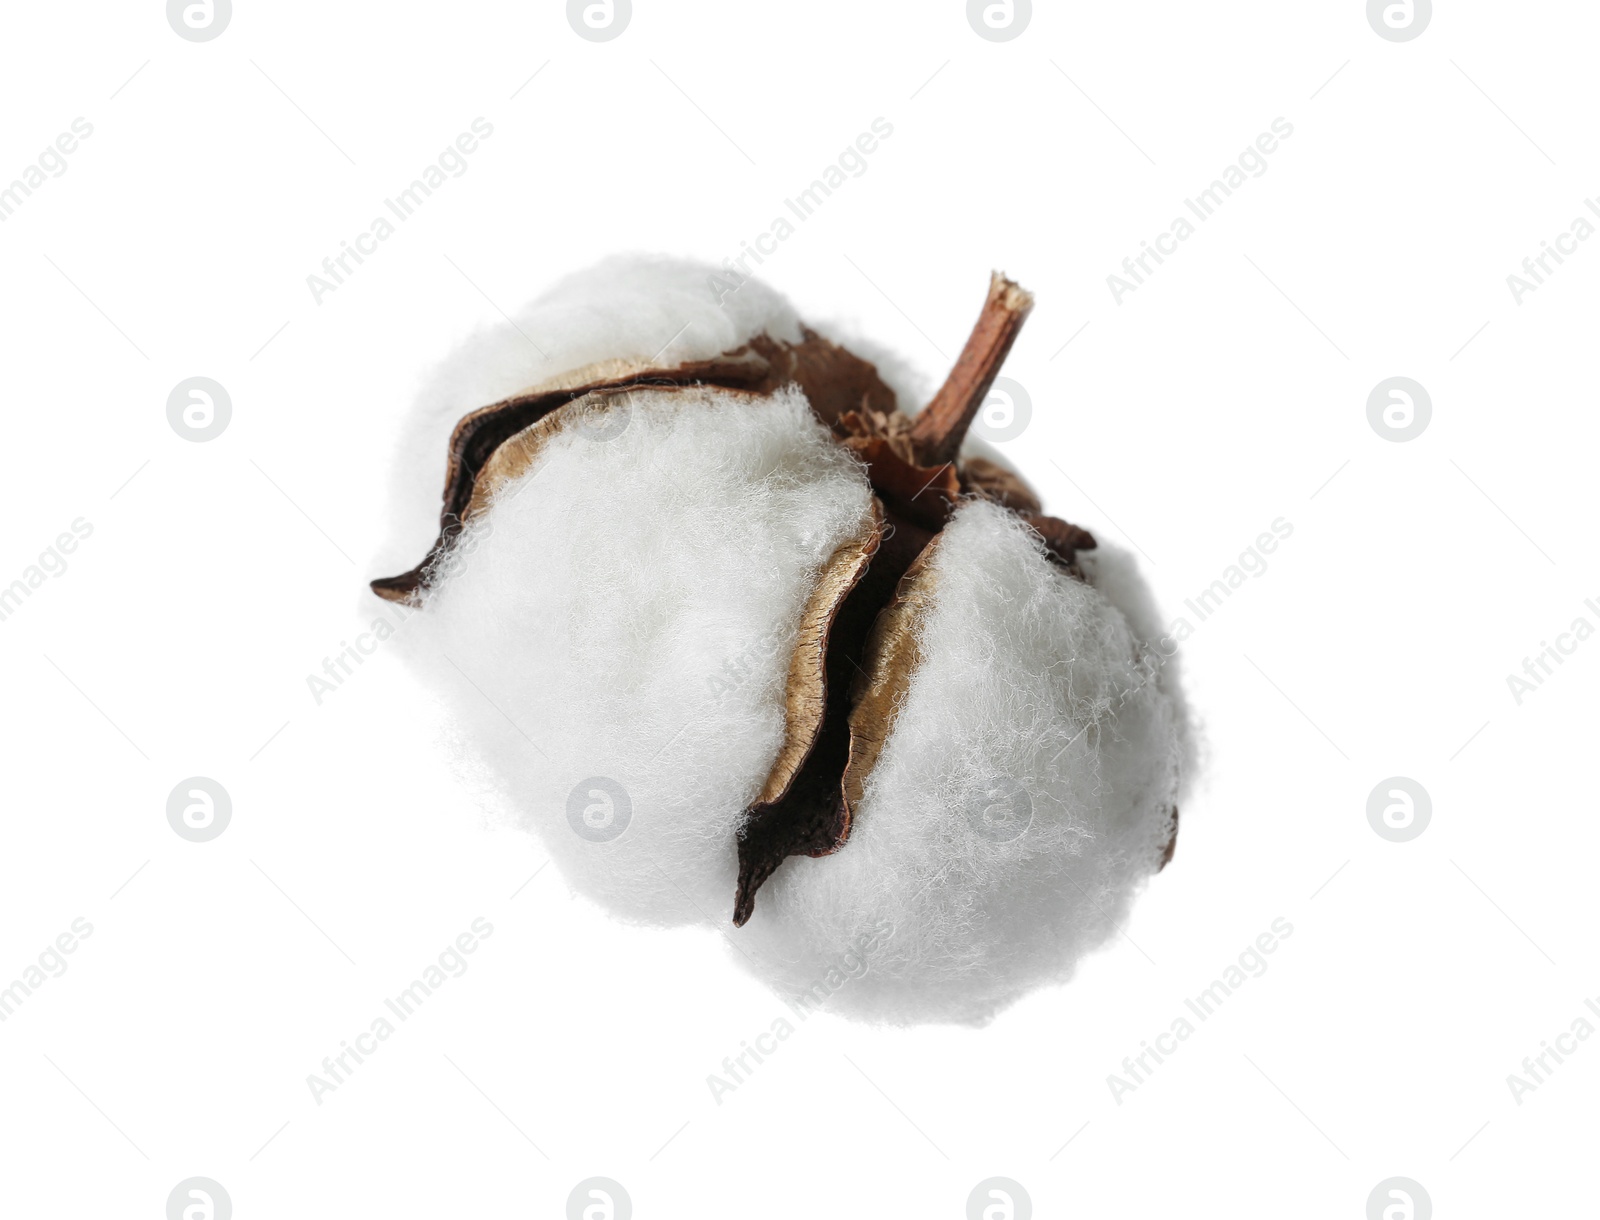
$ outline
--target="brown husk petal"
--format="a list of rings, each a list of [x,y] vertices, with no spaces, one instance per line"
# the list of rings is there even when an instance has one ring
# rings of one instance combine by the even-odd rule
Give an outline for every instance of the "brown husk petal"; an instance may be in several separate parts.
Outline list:
[[[888,740],[915,671],[921,660],[918,638],[920,624],[931,607],[937,582],[931,559],[938,546],[937,537],[928,544],[899,581],[894,599],[877,617],[865,650],[865,663],[853,682],[853,706],[849,717],[850,749],[841,784],[844,805],[851,811],[858,806],[863,796],[866,781]]]
[[[1038,514],[1042,512],[1042,505],[1036,494],[1017,473],[990,460],[980,457],[969,457],[963,461],[961,469],[961,490],[978,495],[1019,513]]]
[[[955,465],[951,463],[930,469],[908,463],[884,437],[850,437],[843,442],[867,465],[870,482],[887,506],[901,516],[931,530],[941,530],[959,501],[960,487]]]
[[[1098,543],[1088,531],[1060,519],[1040,514],[1018,513],[1019,517],[1040,536],[1050,557],[1081,579],[1082,573],[1076,562],[1076,551],[1094,549]]]
[[[791,382],[799,384],[820,419],[830,424],[849,409],[893,410],[894,394],[877,376],[876,367],[805,327],[800,343],[791,345],[762,334],[739,348],[708,360],[661,366],[642,361],[608,361],[581,367],[464,416],[454,428],[449,447],[439,535],[423,560],[404,574],[372,580],[373,592],[389,600],[419,605],[431,568],[484,500],[473,496],[481,472],[501,446],[560,407],[586,395],[602,391],[646,387],[671,388],[702,384],[769,395]]]
[[[591,391],[551,411],[501,444],[479,470],[462,517],[467,522],[487,511],[496,496],[531,469],[544,449],[556,436],[585,423],[600,427],[604,414],[628,403],[631,389],[603,389]]]
[[[824,689],[826,704],[822,721],[802,763],[777,799],[760,799],[751,805],[737,838],[739,870],[733,917],[736,926],[742,926],[753,912],[755,893],[772,873],[789,855],[823,856],[839,849],[850,835],[851,806],[842,799],[841,781],[851,748],[850,717],[852,680],[862,666],[870,633],[882,607],[892,598],[897,582],[935,535],[885,509],[885,527],[877,550],[865,572],[836,609],[826,647]]]
[[[771,805],[788,792],[821,731],[826,707],[826,657],[833,625],[848,594],[864,575],[882,540],[884,511],[875,497],[857,533],[840,546],[824,565],[802,615],[786,681],[785,696],[785,741],[754,804]]]

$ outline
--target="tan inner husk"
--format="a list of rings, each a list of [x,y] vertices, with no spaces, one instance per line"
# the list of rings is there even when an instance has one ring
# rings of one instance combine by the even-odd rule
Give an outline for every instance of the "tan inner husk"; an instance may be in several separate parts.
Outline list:
[[[849,719],[850,741],[848,760],[842,781],[843,796],[848,808],[853,812],[861,802],[867,780],[889,738],[913,676],[921,660],[918,636],[922,621],[932,607],[938,581],[931,560],[939,545],[940,537],[935,537],[902,577],[892,602],[880,613],[869,636],[865,652],[863,670],[856,678],[852,692],[853,704]]]
[[[883,513],[875,496],[858,532],[837,549],[823,567],[802,615],[787,677],[785,696],[785,735],[782,747],[754,804],[775,803],[787,792],[821,730],[826,706],[826,652],[831,628],[842,602],[867,569],[882,537]]]

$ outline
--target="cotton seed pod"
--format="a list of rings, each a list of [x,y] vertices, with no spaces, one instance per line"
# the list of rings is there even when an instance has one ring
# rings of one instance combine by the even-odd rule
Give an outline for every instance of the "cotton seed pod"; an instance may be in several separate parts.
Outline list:
[[[1183,704],[1146,592],[1129,558],[1050,516],[1020,477],[963,440],[1033,301],[998,274],[967,346],[938,394],[914,417],[877,366],[801,325],[787,304],[754,282],[718,298],[710,269],[686,263],[615,260],[567,281],[504,328],[479,336],[449,360],[418,408],[396,486],[396,544],[411,566],[371,582],[375,593],[419,610],[405,636],[409,656],[447,702],[462,755],[510,814],[539,834],[573,887],[624,919],[653,924],[736,924],[737,959],[795,1002],[890,1022],[981,1021],[1034,986],[1064,979],[1079,958],[1113,932],[1138,886],[1171,858],[1189,744]],[[420,517],[443,461],[446,482],[431,530]]]

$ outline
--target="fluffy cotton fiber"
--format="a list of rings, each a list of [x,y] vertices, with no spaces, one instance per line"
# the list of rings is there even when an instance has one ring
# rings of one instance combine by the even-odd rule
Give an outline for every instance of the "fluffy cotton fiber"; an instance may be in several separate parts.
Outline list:
[[[729,929],[740,817],[764,780],[784,734],[784,680],[801,610],[824,561],[856,528],[872,494],[864,474],[791,389],[766,400],[714,390],[636,392],[620,435],[566,431],[460,540],[455,560],[403,634],[409,654],[448,704],[464,755],[549,850],[573,887],[620,917],[650,924],[706,924],[739,940],[731,959],[753,970],[787,1000],[871,1020],[980,1022],[1033,987],[1067,979],[1080,957],[1114,935],[1137,888],[1158,868],[1187,761],[1188,733],[1175,675],[1154,646],[1160,620],[1130,557],[1110,546],[1079,555],[1087,584],[1056,568],[1017,520],[989,502],[967,503],[945,529],[932,560],[938,593],[919,629],[921,660],[842,850],[827,858],[790,857],[767,883],[745,928]],[[792,309],[753,281],[721,310],[705,287],[711,268],[685,263],[614,261],[569,282],[506,326],[475,337],[434,379],[413,416],[397,484],[396,535],[374,572],[410,567],[434,536],[446,438],[459,415],[569,368],[612,357],[650,358],[677,331],[665,364],[717,354],[763,330],[791,341],[800,333]],[[627,832],[605,843],[580,838],[569,821],[569,801],[613,803],[598,778],[619,784],[632,810]]]
[[[753,279],[719,301],[706,287],[714,269],[683,260],[618,257],[567,278],[513,314],[510,322],[482,328],[461,344],[426,381],[406,421],[393,463],[389,536],[374,561],[374,576],[407,570],[436,538],[446,448],[454,425],[465,414],[574,369],[608,359],[647,361],[670,365],[704,359],[732,350],[763,332],[786,341],[799,341],[799,324],[791,305],[768,287]]]
[[[510,486],[459,542],[454,569],[403,633],[412,654],[451,704],[463,745],[491,771],[496,788],[542,839],[573,887],[625,918],[651,923],[725,922],[735,883],[735,834],[743,811],[757,793],[783,738],[783,686],[801,614],[818,569],[869,512],[870,486],[856,461],[830,440],[797,389],[764,399],[716,390],[634,393],[622,433],[605,440],[575,428],[555,439],[538,467]],[[632,819],[618,839],[594,843],[577,835],[568,820],[568,800],[581,785],[580,804],[608,803],[600,778],[622,786]]]
[[[979,1021],[1039,983],[1064,979],[1081,956],[1114,933],[1137,884],[1155,870],[1167,841],[1183,746],[1181,723],[1154,654],[1102,594],[1053,567],[1024,527],[994,505],[972,502],[947,526],[935,556],[936,600],[918,635],[922,654],[887,747],[869,781],[848,845],[831,859],[790,859],[765,888],[742,945],[787,1000],[887,1021]]]

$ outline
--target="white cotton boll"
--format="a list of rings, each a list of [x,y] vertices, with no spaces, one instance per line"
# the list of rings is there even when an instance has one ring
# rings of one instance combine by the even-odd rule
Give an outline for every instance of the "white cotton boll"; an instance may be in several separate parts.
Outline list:
[[[875,1021],[981,1023],[1034,987],[1066,981],[1083,955],[1107,941],[1167,848],[1191,753],[1185,707],[1156,609],[1131,557],[1111,546],[1079,553],[1080,581],[1046,558],[1037,534],[991,500],[965,501],[928,552],[916,654],[891,730],[853,802],[851,834],[834,856],[790,856],[764,881],[748,924],[730,931],[745,814],[806,717],[785,726],[790,700],[810,698],[789,669],[805,613],[828,562],[872,514],[872,484],[849,446],[905,435],[880,412],[928,397],[916,371],[872,342],[847,344],[879,365],[880,380],[815,344],[792,365],[829,419],[859,404],[873,408],[829,431],[795,386],[767,396],[703,386],[639,389],[562,408],[504,445],[481,471],[465,528],[433,567],[397,643],[444,704],[459,766],[500,810],[538,835],[573,889],[629,922],[712,926],[736,939],[743,963],[791,1002]],[[723,293],[706,264],[634,258],[603,262],[465,341],[432,376],[407,422],[395,473],[391,536],[373,563],[383,575],[409,569],[435,541],[450,434],[462,416],[586,368],[565,385],[714,358],[763,335],[796,344],[804,333],[790,305],[755,280]],[[824,816],[835,755],[821,748],[792,818]],[[856,618],[828,662],[873,667],[889,653],[863,654]],[[1026,293],[997,276],[984,310],[1026,308]],[[969,435],[962,452],[1007,466],[1002,454]],[[892,504],[894,465],[878,455],[873,470]],[[599,400],[610,414],[566,426]]]
[[[1181,805],[1188,793],[1190,779],[1199,769],[1200,746],[1182,686],[1177,641],[1168,632],[1149,586],[1139,572],[1137,559],[1127,549],[1101,541],[1095,549],[1078,554],[1078,563],[1089,583],[1123,614],[1138,640],[1152,652],[1160,667],[1156,677],[1157,686],[1172,703],[1179,738],[1177,763],[1180,773],[1173,800]]]
[[[572,427],[558,434],[529,473],[505,487],[461,537],[444,575],[402,632],[406,650],[449,706],[461,747],[489,776],[503,803],[540,836],[572,887],[624,919],[659,924],[702,922],[726,927],[736,880],[736,827],[766,778],[784,732],[784,683],[803,607],[822,565],[870,512],[871,489],[858,462],[832,440],[796,389],[765,398],[713,388],[629,393],[625,428],[613,437]],[[597,842],[580,837],[568,820],[572,792],[603,821],[609,799],[598,778],[625,791],[632,818],[618,838]]]
[[[833,857],[788,859],[765,886],[739,945],[784,999],[799,1005],[887,1022],[980,1022],[1037,985],[1066,981],[1080,957],[1113,936],[1140,884],[1157,869],[1167,841],[1185,748],[1182,708],[1161,680],[1159,658],[1105,595],[1047,562],[1034,538],[1010,515],[990,503],[973,502],[960,509],[936,545],[934,600],[918,629],[920,657],[887,744],[868,782],[847,844]],[[1025,814],[1026,829],[1006,840],[1021,824],[985,819],[984,809]]]
[[[454,350],[427,380],[405,423],[392,467],[389,537],[373,559],[373,576],[406,570],[437,536],[444,461],[452,429],[463,415],[565,373],[599,361],[622,360],[670,365],[706,359],[737,348],[763,332],[784,341],[800,341],[799,323],[790,304],[765,284],[749,279],[737,292],[718,297],[710,282],[716,268],[694,261],[619,255],[562,280],[543,295],[514,312],[511,320],[479,329]]]

